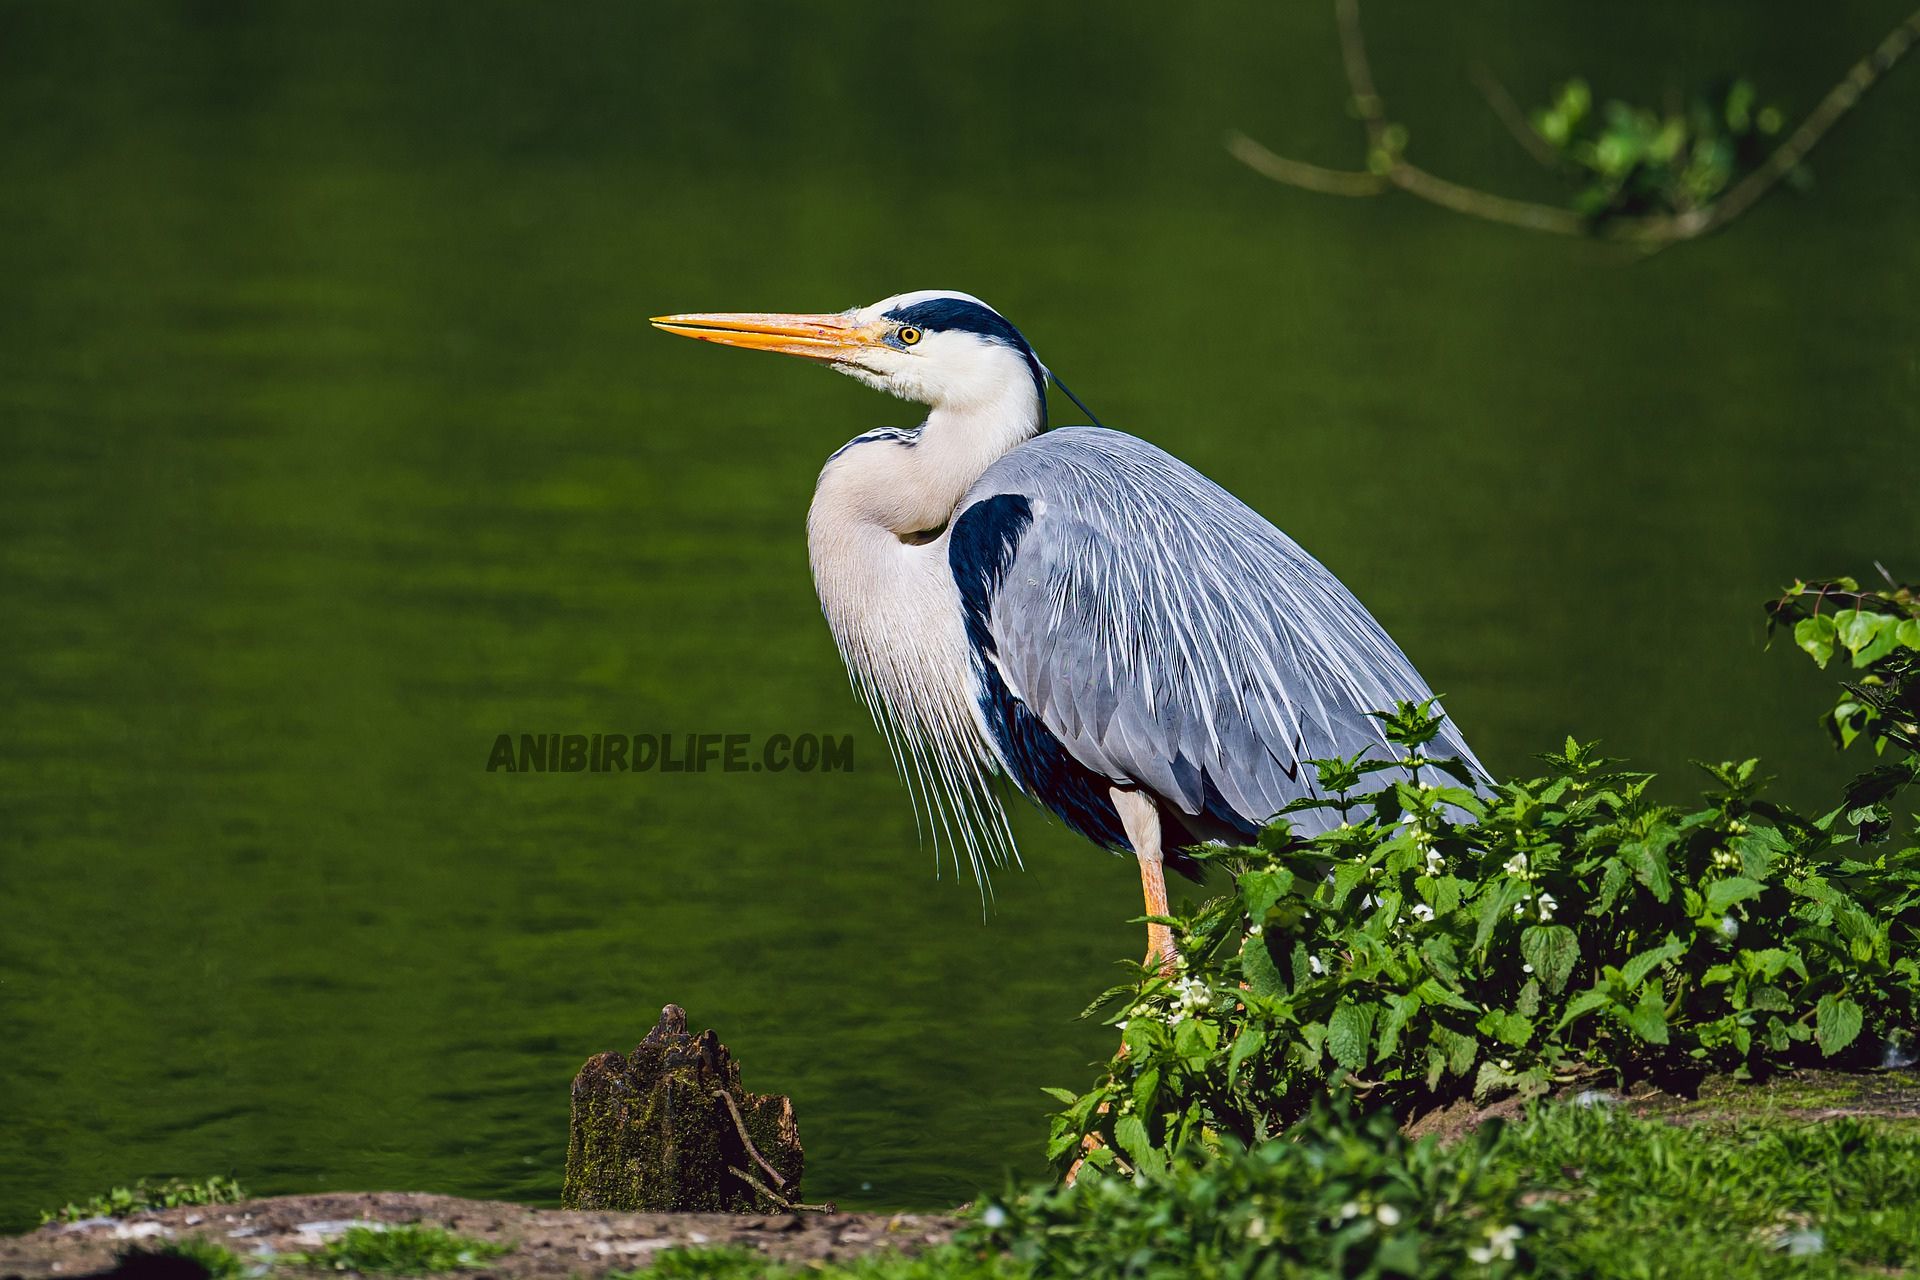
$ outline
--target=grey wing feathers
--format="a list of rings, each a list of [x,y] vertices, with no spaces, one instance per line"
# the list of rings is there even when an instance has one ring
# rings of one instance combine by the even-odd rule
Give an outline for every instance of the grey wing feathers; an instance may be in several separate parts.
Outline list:
[[[1063,428],[1031,440],[991,466],[961,505],[1004,492],[1027,496],[1033,516],[991,604],[989,623],[1003,680],[1081,763],[1105,776],[1140,783],[1192,815],[1221,800],[1256,827],[1287,803],[1312,792],[1315,772],[1304,760],[1387,750],[1377,722],[1365,713],[1430,694],[1412,665],[1353,595],[1286,535],[1204,476],[1151,444],[1100,428]],[[1480,766],[1449,721],[1434,749]]]

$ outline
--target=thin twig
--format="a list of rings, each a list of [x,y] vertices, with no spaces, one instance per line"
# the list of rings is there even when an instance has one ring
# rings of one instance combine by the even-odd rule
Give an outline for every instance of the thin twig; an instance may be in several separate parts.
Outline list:
[[[1396,187],[1431,203],[1482,219],[1532,230],[1568,235],[1587,234],[1590,224],[1583,216],[1569,209],[1535,202],[1518,200],[1470,188],[1440,177],[1401,160],[1389,171],[1388,178]]]
[[[1894,28],[1872,52],[1855,64],[1778,149],[1711,206],[1698,212],[1703,215],[1699,228],[1690,234],[1704,234],[1740,216],[1793,170],[1837,122],[1854,107],[1869,89],[1920,42],[1920,9]]]
[[[728,1171],[758,1193],[773,1201],[780,1208],[787,1211],[837,1212],[837,1205],[833,1203],[809,1204],[792,1201],[767,1186],[754,1176],[737,1167],[728,1165]]]
[[[724,1090],[715,1089],[712,1095],[723,1100],[732,1116],[742,1143],[746,1151],[773,1180],[776,1186],[785,1189],[785,1179],[757,1149],[748,1133],[742,1113],[732,1096]]]
[[[1325,194],[1351,197],[1380,195],[1390,187],[1385,178],[1371,172],[1334,170],[1280,156],[1247,135],[1235,131],[1227,135],[1226,144],[1229,152],[1253,170],[1277,181]]]
[[[1511,94],[1483,63],[1475,62],[1470,69],[1471,77],[1490,107],[1514,139],[1528,155],[1543,167],[1558,171],[1561,158],[1548,141],[1538,132]]]
[[[1852,68],[1778,149],[1713,203],[1681,214],[1615,218],[1597,223],[1567,208],[1500,196],[1439,177],[1405,160],[1390,132],[1389,117],[1374,80],[1361,29],[1358,0],[1334,0],[1343,63],[1355,112],[1367,131],[1370,171],[1335,170],[1290,159],[1237,131],[1227,135],[1227,150],[1244,164],[1272,180],[1325,194],[1374,197],[1396,188],[1425,201],[1473,217],[1527,229],[1576,236],[1598,234],[1651,251],[1713,232],[1747,211],[1801,163],[1807,154],[1864,95],[1920,42],[1920,9],[1909,16]],[[1483,93],[1514,135],[1543,164],[1556,159],[1502,86],[1482,70],[1475,73]]]
[[[1370,142],[1377,148],[1382,147],[1387,121],[1384,104],[1375,86],[1360,24],[1358,0],[1335,0],[1335,10],[1345,72],[1352,92],[1353,108],[1367,129]]]

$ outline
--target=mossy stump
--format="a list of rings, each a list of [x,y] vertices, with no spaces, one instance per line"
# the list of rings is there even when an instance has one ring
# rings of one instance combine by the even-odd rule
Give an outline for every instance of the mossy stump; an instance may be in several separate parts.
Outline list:
[[[631,1053],[605,1052],[588,1059],[574,1080],[563,1201],[565,1208],[626,1211],[767,1212],[792,1207],[799,1203],[803,1156],[792,1106],[787,1096],[748,1094],[740,1085],[739,1068],[712,1030],[689,1035],[684,1010],[671,1004],[664,1008],[658,1023]]]

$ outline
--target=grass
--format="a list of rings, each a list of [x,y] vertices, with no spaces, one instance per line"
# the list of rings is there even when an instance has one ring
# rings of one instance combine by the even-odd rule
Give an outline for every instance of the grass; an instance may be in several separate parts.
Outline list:
[[[183,1206],[237,1203],[248,1194],[235,1178],[216,1176],[197,1182],[174,1178],[154,1185],[142,1178],[130,1187],[116,1187],[83,1201],[69,1203],[57,1209],[41,1211],[41,1223],[72,1222],[97,1217],[123,1217],[139,1212]]]
[[[835,1280],[1023,1280],[1034,1272],[1001,1253],[958,1245],[942,1245],[916,1255],[892,1252],[880,1253],[844,1263],[796,1265],[777,1262],[754,1250],[728,1247],[677,1249],[661,1253],[649,1269],[611,1273],[604,1280]]]
[[[476,1267],[508,1251],[508,1247],[453,1234],[437,1227],[401,1226],[381,1230],[367,1227],[351,1227],[313,1253],[286,1256],[285,1261],[318,1268],[361,1273],[424,1275]]]

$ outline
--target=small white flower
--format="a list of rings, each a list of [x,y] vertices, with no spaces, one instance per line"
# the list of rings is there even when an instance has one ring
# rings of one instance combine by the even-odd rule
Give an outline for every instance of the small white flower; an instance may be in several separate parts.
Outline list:
[[[1343,1221],[1349,1220],[1360,1215],[1363,1209],[1357,1202],[1349,1201],[1344,1204],[1339,1211],[1338,1220]]]
[[[1257,1240],[1266,1237],[1267,1225],[1263,1217],[1256,1217],[1249,1220],[1246,1229],[1246,1233],[1249,1239]]]
[[[1375,1210],[1375,1218],[1384,1226],[1391,1227],[1397,1225],[1401,1220],[1402,1215],[1396,1207],[1390,1204],[1382,1204]]]
[[[1551,921],[1558,904],[1551,894],[1541,893],[1537,899],[1536,904],[1540,921],[1544,923]]]
[[[982,1224],[991,1229],[996,1229],[1004,1225],[1007,1220],[1007,1213],[1000,1205],[989,1205],[982,1213],[981,1218]]]
[[[1128,1027],[1128,1020],[1120,1020],[1115,1024],[1117,1029],[1123,1031]]]
[[[1728,870],[1738,870],[1742,865],[1742,861],[1739,855],[1730,849],[1722,847],[1714,850],[1712,857],[1713,864],[1717,868]]]
[[[1513,1065],[1511,1059],[1503,1058],[1498,1060],[1498,1066],[1501,1071],[1506,1072],[1511,1072]]]
[[[1731,940],[1738,937],[1740,930],[1739,923],[1730,914],[1721,918],[1718,927],[1719,932],[1725,937]]]
[[[1324,965],[1319,957],[1311,954],[1308,958],[1309,970],[1315,975],[1323,975],[1325,971]]]
[[[1508,859],[1504,865],[1504,870],[1510,875],[1523,879],[1530,879],[1528,856],[1524,852],[1515,854]]]
[[[1525,963],[1523,966],[1523,972],[1531,975],[1534,971],[1534,967],[1529,963]]]
[[[1469,1249],[1469,1258],[1478,1265],[1487,1265],[1496,1260],[1513,1260],[1516,1256],[1516,1244],[1524,1232],[1516,1225],[1487,1228],[1487,1244]]]
[[[1259,924],[1253,924],[1248,929],[1246,935],[1247,937],[1256,939],[1261,937],[1263,933],[1263,927]]]
[[[1435,917],[1435,911],[1430,905],[1423,903],[1416,903],[1409,910],[1415,919],[1424,922],[1431,922]]]

